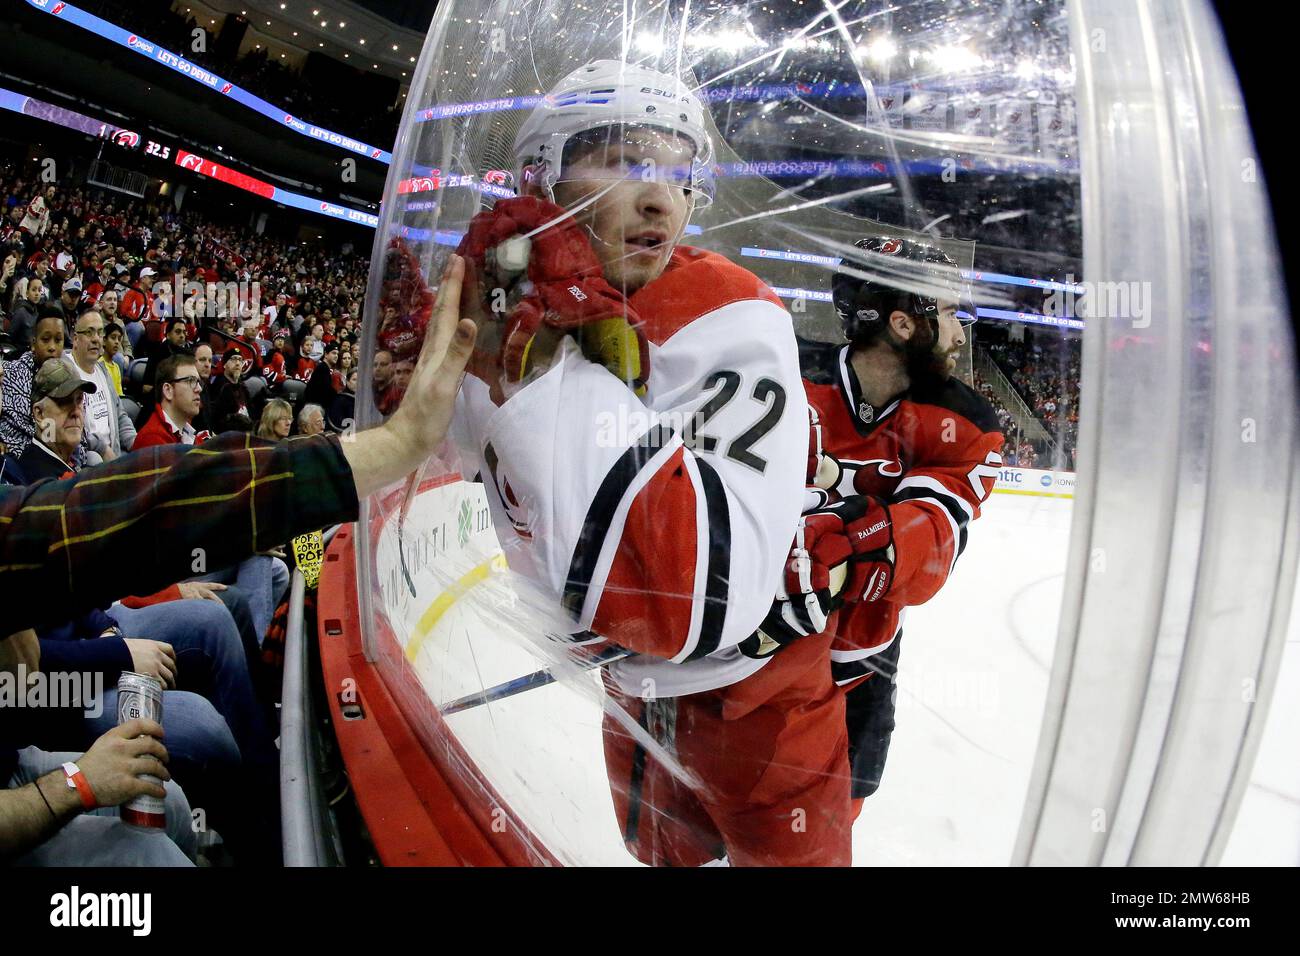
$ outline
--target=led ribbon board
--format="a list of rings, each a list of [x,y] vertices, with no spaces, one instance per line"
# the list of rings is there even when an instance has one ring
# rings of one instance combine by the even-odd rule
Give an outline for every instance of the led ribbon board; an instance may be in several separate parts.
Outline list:
[[[214,73],[151,41],[60,0],[26,0],[32,7],[93,33],[164,66],[216,93],[226,97],[304,136],[388,164],[392,162],[392,153],[356,139],[315,125],[286,113],[283,108],[262,99]]]
[[[284,205],[374,228],[378,227],[378,216],[370,213],[289,191],[229,168],[198,154],[183,150],[176,150],[175,165]]]
[[[282,189],[191,152],[176,148],[174,162],[180,167],[287,206],[375,228],[379,225],[377,215]],[[135,148],[144,143],[146,154],[165,160],[172,152],[172,147],[152,140],[143,141],[138,133],[115,125],[102,122],[89,116],[5,89],[0,87],[0,108],[62,126],[88,135],[105,138],[125,148]]]

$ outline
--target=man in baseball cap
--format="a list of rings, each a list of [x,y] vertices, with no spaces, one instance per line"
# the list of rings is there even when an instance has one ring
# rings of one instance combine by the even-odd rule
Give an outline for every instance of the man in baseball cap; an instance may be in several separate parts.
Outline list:
[[[82,390],[93,394],[97,389],[97,385],[82,379],[71,358],[65,355],[58,358],[47,359],[41,366],[33,380],[32,389],[32,399],[33,405],[44,399],[63,400]]]
[[[72,458],[81,441],[84,428],[82,393],[94,393],[97,389],[96,384],[84,380],[68,355],[46,360],[34,376],[31,397],[31,410],[35,426],[34,439],[17,461],[20,471],[29,483],[45,478],[61,478],[76,471]]]
[[[81,279],[77,277],[72,277],[63,282],[59,303],[66,321],[71,322],[76,321],[78,308],[83,294],[83,287]]]

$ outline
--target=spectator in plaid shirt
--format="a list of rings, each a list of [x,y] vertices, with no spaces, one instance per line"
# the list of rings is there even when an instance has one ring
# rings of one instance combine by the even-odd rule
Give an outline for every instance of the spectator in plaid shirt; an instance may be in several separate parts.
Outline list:
[[[196,453],[176,444],[145,449],[95,469],[93,481],[84,476],[22,488],[0,489],[0,597],[11,633],[0,644],[13,645],[27,628],[54,623],[132,591],[161,589],[189,569],[194,547],[205,548],[211,563],[233,563],[274,542],[318,527],[356,520],[358,501],[412,472],[428,458],[446,436],[458,387],[476,335],[472,320],[456,320],[464,263],[454,256],[442,280],[441,298],[403,405],[382,426],[361,432],[345,445],[332,435],[272,444],[243,435],[218,437]],[[0,851],[23,854],[40,846],[76,815],[75,805],[48,806],[42,793],[64,786],[56,771],[32,780],[20,764],[16,745],[0,746],[0,780],[9,780],[9,790],[0,791]],[[116,559],[130,553],[153,553],[155,560],[137,564]],[[124,799],[118,786],[100,800]],[[225,507],[213,507],[213,495],[226,495]],[[248,535],[230,534],[228,528],[252,529]],[[162,728],[134,728],[157,736]],[[101,847],[87,841],[86,854]],[[161,746],[151,751],[165,760]]]

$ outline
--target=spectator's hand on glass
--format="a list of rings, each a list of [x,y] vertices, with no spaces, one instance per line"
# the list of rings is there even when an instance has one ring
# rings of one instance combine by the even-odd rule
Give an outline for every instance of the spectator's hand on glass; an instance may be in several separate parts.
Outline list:
[[[136,672],[157,679],[165,689],[176,689],[176,680],[177,664],[174,650],[171,645],[153,640],[128,638],[124,640],[132,659],[132,669]]]
[[[357,433],[353,439],[343,442],[343,451],[351,469],[359,497],[365,497],[410,474],[433,454],[447,435],[457,394],[476,339],[475,322],[460,315],[461,289],[465,273],[464,259],[452,254],[445,270],[420,354],[400,406],[383,426]]]
[[[220,601],[219,592],[227,589],[227,585],[218,583],[197,581],[193,582],[183,582],[177,585],[182,599],[194,599]]]

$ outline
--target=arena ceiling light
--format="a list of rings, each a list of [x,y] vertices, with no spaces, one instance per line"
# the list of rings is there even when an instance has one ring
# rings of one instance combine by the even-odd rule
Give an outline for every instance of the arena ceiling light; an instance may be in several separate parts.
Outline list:
[[[859,47],[860,51],[865,52],[873,61],[882,63],[891,60],[899,51],[898,46],[891,37],[882,36],[863,47]]]
[[[661,53],[665,45],[663,38],[658,33],[644,32],[639,34],[636,40],[636,44],[639,49],[647,53],[654,54]]]
[[[936,68],[949,72],[974,71],[985,67],[986,63],[983,57],[966,47],[957,45],[941,45],[927,51],[923,54],[933,63]]]
[[[712,33],[706,32],[688,37],[686,43],[687,47],[713,49],[725,52],[738,53],[755,47],[762,48],[768,46],[767,42],[740,29],[722,29]]]

